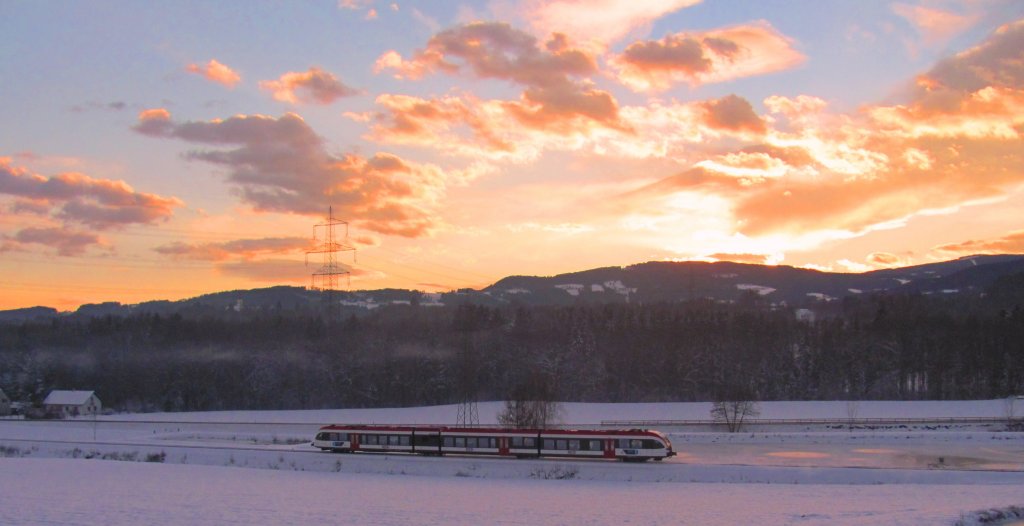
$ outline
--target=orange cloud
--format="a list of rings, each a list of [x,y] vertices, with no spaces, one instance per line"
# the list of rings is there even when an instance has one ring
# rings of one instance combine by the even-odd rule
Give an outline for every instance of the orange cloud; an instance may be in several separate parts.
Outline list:
[[[470,155],[481,154],[478,150],[459,147],[469,142],[479,142],[486,151],[509,152],[514,149],[514,145],[500,138],[496,129],[496,115],[475,99],[449,96],[435,99],[424,99],[414,96],[382,94],[375,100],[385,111],[373,114],[372,138],[389,142],[439,147],[447,146]],[[449,137],[464,124],[471,133],[471,138],[453,141]]]
[[[998,238],[979,240],[970,240],[958,243],[954,243],[937,246],[933,250],[944,255],[953,255],[1000,254],[1009,253],[1020,254],[1024,253],[1024,230],[1018,230]]]
[[[285,282],[298,283],[310,281],[310,270],[302,261],[282,259],[267,259],[266,260],[240,261],[218,263],[215,267],[219,273],[243,278],[251,281],[280,283]]]
[[[180,242],[176,242],[154,248],[157,253],[181,259],[212,261],[222,261],[236,256],[248,260],[260,255],[302,252],[312,247],[311,239],[306,238],[288,237],[281,238],[242,239],[216,243],[206,243],[192,244]]]
[[[698,4],[701,0],[528,0],[521,3],[518,8],[521,14],[541,36],[556,33],[564,33],[579,41],[605,47],[633,33],[647,28],[651,22],[663,16],[687,7]]]
[[[173,197],[167,198],[152,194],[137,192],[125,182],[106,179],[96,179],[80,173],[66,172],[48,178],[11,165],[9,158],[0,158],[0,193],[16,197],[21,200],[15,207],[41,214],[45,209],[52,215],[67,222],[90,226],[97,229],[106,229],[133,224],[151,224],[171,216],[174,208],[182,205],[181,201]]]
[[[263,81],[259,83],[260,88],[271,92],[274,99],[284,102],[293,103],[301,103],[330,104],[340,98],[359,94],[359,91],[344,84],[329,72],[317,67],[311,67],[307,72],[288,72],[275,81]]]
[[[475,77],[505,80],[525,87],[519,101],[506,101],[501,105],[523,125],[538,129],[557,129],[564,132],[595,124],[603,127],[620,128],[617,102],[610,93],[594,88],[592,84],[576,79],[597,73],[597,64],[590,54],[570,46],[564,35],[555,34],[541,47],[536,38],[504,23],[490,22],[475,22],[443,31],[433,36],[424,49],[417,52],[412,59],[406,60],[394,51],[387,52],[378,59],[375,70],[394,69],[400,76],[414,79],[435,71],[457,74],[467,69]]]
[[[73,229],[52,227],[46,228],[39,228],[32,227],[19,230],[14,235],[0,237],[3,241],[0,245],[0,253],[11,250],[23,250],[25,245],[36,244],[56,249],[58,254],[62,256],[76,256],[85,253],[88,248],[94,246],[101,246],[105,244],[98,235]]]
[[[438,225],[431,212],[444,192],[448,179],[452,176],[431,165],[411,163],[391,154],[379,153],[369,158],[353,154],[339,156],[329,153],[323,139],[310,128],[299,115],[288,113],[279,118],[256,115],[239,115],[223,120],[178,123],[161,117],[140,119],[134,130],[151,137],[174,138],[194,143],[217,146],[223,149],[190,151],[187,158],[211,163],[228,168],[228,180],[237,186],[241,199],[258,210],[313,215],[320,215],[328,205],[333,205],[338,215],[358,222],[363,227],[380,233],[414,237],[427,234]]]
[[[892,11],[910,22],[923,38],[926,45],[932,46],[940,45],[973,26],[980,18],[977,14],[963,15],[940,9],[918,5],[914,5],[903,3],[896,3],[891,6]]]
[[[867,106],[854,115],[830,114],[824,101],[813,97],[769,97],[764,101],[770,115],[758,117],[741,101],[732,101],[732,110],[713,120],[715,101],[667,105],[653,116],[630,106],[622,109],[623,117],[645,133],[668,137],[685,133],[670,144],[682,144],[678,152],[671,145],[646,152],[686,160],[690,168],[622,197],[624,210],[661,210],[662,218],[651,212],[643,219],[652,231],[677,226],[686,214],[713,214],[710,209],[687,207],[687,202],[719,198],[722,208],[718,224],[727,235],[743,236],[740,250],[722,253],[760,253],[747,247],[772,241],[777,250],[847,238],[898,225],[917,214],[946,213],[1017,190],[1024,182],[1024,63],[1018,59],[1024,44],[1024,21],[1005,25],[978,46],[943,60],[919,78],[918,87],[903,104]],[[745,143],[718,152],[698,145],[720,138],[713,132],[744,130],[738,123],[749,124]],[[879,252],[868,261],[876,267],[894,264],[892,258]],[[1008,249],[1012,244],[995,245],[993,251]],[[984,246],[969,246],[969,252],[980,251]],[[666,222],[665,217],[676,217],[677,223]],[[734,121],[723,117],[743,115]]]
[[[741,97],[732,94],[722,98],[705,102],[702,105],[706,112],[705,119],[705,124],[712,128],[723,129],[733,131],[746,131],[756,133],[763,133],[767,130],[765,124],[754,111],[750,103]]]
[[[618,70],[618,79],[636,91],[658,91],[667,89],[680,82],[686,82],[692,86],[781,71],[801,64],[806,58],[794,48],[792,40],[778,32],[765,20],[750,24],[702,32],[669,35],[660,40],[650,40],[632,43],[622,54],[610,58],[609,62]]]
[[[707,257],[717,261],[728,261],[741,263],[765,265],[772,264],[773,259],[771,255],[761,254],[740,254],[716,253],[708,256]]]
[[[899,267],[908,264],[901,258],[894,254],[883,252],[875,252],[870,254],[866,258],[869,264],[878,267]]]
[[[202,76],[208,80],[221,84],[229,88],[232,88],[241,81],[240,75],[230,68],[214,59],[211,59],[208,63],[201,65],[193,63],[188,65],[185,70]]]

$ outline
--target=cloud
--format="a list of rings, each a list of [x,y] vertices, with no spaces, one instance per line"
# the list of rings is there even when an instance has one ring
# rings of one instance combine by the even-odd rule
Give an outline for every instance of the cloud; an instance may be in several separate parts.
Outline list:
[[[607,47],[631,34],[648,29],[651,22],[663,16],[687,7],[699,4],[700,0],[525,0],[516,8],[520,15],[528,21],[538,35],[545,35],[556,33],[564,33],[579,41],[602,47]]]
[[[877,267],[899,267],[905,265],[905,261],[897,255],[885,252],[875,252],[868,255],[866,259],[870,265]]]
[[[170,217],[174,208],[182,205],[181,200],[136,191],[124,181],[93,178],[81,173],[67,172],[48,177],[32,173],[25,169],[12,166],[9,158],[0,158],[0,193],[12,196],[20,200],[14,208],[39,213],[47,209],[51,215],[66,222],[89,226],[98,229],[107,229],[134,224],[152,224]]]
[[[242,239],[223,242],[216,242],[192,244],[181,242],[176,242],[154,248],[158,253],[180,259],[185,259],[211,261],[220,261],[238,257],[248,260],[260,255],[292,253],[304,251],[311,248],[312,244],[309,238],[290,237],[276,238]]]
[[[210,81],[218,83],[231,89],[241,81],[241,76],[229,67],[212,58],[208,63],[201,65],[193,63],[185,67],[188,72],[200,75]]]
[[[618,79],[636,91],[662,91],[682,81],[693,86],[776,72],[792,68],[804,62],[805,56],[795,49],[793,40],[776,31],[766,20],[754,23],[702,32],[678,33],[666,36],[660,40],[649,40],[632,43],[620,54],[609,59],[610,64],[618,70]]]
[[[734,94],[731,94],[725,97],[705,102],[702,105],[706,112],[705,124],[713,128],[735,131],[746,131],[756,133],[763,133],[767,130],[765,124],[754,111],[749,101]]]
[[[916,215],[946,213],[1015,192],[1024,182],[1024,121],[1024,21],[1003,25],[981,44],[943,60],[917,79],[917,86],[902,103],[868,105],[851,114],[830,113],[824,100],[807,96],[766,98],[767,116],[757,116],[743,99],[727,97],[713,101],[622,108],[623,118],[645,134],[668,138],[660,149],[636,140],[637,151],[678,159],[684,167],[680,172],[621,196],[621,211],[645,210],[641,223],[654,231],[670,231],[711,212],[708,206],[686,208],[686,202],[718,199],[715,229],[742,236],[748,245],[772,241],[779,251],[809,248],[830,240],[846,239],[873,231],[897,227]],[[869,260],[875,267],[889,264],[882,253]],[[742,248],[724,253],[757,253],[762,251]]]
[[[538,129],[555,129],[569,131],[594,124],[614,128],[623,127],[618,117],[618,104],[610,93],[595,88],[586,78],[597,72],[597,64],[590,54],[570,46],[564,35],[556,34],[541,46],[536,38],[505,23],[491,22],[473,22],[437,33],[428,42],[426,47],[407,60],[393,50],[378,58],[375,71],[395,70],[399,77],[415,79],[436,71],[457,74],[467,71],[474,77],[504,80],[525,87],[519,101],[504,101],[503,108],[523,125]]]
[[[262,260],[225,262],[217,264],[215,268],[223,274],[239,277],[253,281],[262,282],[285,282],[300,283],[310,280],[310,269],[301,261],[282,259],[266,259]]]
[[[535,161],[544,151],[572,151],[576,156],[585,153],[606,158],[666,158],[680,164],[701,161],[709,151],[720,151],[721,147],[713,141],[721,139],[757,140],[767,126],[745,99],[734,95],[712,100],[685,102],[653,102],[640,106],[622,106],[619,111],[620,127],[589,126],[579,121],[564,121],[564,126],[551,125],[544,128],[524,126],[520,115],[508,107],[508,101],[476,99],[473,95],[456,93],[442,97],[426,99],[412,96],[383,94],[376,99],[381,111],[350,116],[364,122],[371,122],[371,133],[366,137],[372,141],[428,147],[449,154],[478,160],[522,162]]]
[[[946,10],[920,5],[913,5],[905,3],[894,3],[891,7],[892,11],[908,21],[922,37],[927,46],[936,46],[944,44],[952,38],[973,26],[981,17],[976,14],[962,15]]]
[[[151,110],[142,114],[134,129],[145,135],[162,138],[172,138],[220,148],[188,151],[187,159],[205,161],[228,169],[228,181],[236,185],[241,200],[258,210],[320,216],[328,206],[334,206],[336,215],[357,222],[363,227],[379,233],[415,237],[429,234],[438,224],[432,212],[452,175],[432,165],[411,163],[389,153],[378,153],[368,158],[353,154],[339,156],[328,152],[324,140],[298,115],[289,112],[278,118],[259,115],[238,115],[224,120],[173,122],[166,110]]]
[[[90,246],[102,246],[103,242],[97,234],[58,227],[44,228],[29,227],[18,231],[12,236],[5,236],[5,241],[0,247],[0,252],[15,249],[22,249],[22,245],[37,244],[56,249],[58,254],[62,256],[73,256],[82,255]]]
[[[774,264],[774,259],[772,255],[764,254],[742,254],[717,253],[706,256],[716,261],[728,261],[742,263],[764,265]]]
[[[958,243],[946,244],[934,247],[933,251],[948,255],[955,255],[959,256],[989,254],[1024,254],[1024,230],[1017,230],[1000,237],[980,240],[970,240]]]
[[[263,81],[259,83],[260,88],[271,92],[274,99],[283,102],[327,105],[332,103],[340,98],[357,95],[361,92],[346,85],[329,72],[317,67],[311,67],[307,72],[289,72],[284,74],[276,81]]]

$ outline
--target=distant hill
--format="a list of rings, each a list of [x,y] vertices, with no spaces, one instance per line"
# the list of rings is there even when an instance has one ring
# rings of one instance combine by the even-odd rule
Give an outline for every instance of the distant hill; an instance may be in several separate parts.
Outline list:
[[[13,322],[52,318],[58,316],[59,312],[55,309],[49,307],[37,306],[26,308],[0,311],[0,322]]]
[[[636,303],[673,302],[704,298],[720,301],[735,301],[745,297],[755,297],[771,303],[798,306],[833,301],[850,295],[879,293],[958,294],[980,294],[998,280],[1024,273],[1024,255],[983,255],[942,262],[854,274],[827,272],[784,266],[772,266],[726,262],[649,262],[623,267],[605,267],[546,277],[528,276],[509,276],[481,290],[467,289],[444,293],[428,293],[398,289],[334,292],[332,299],[343,313],[365,313],[386,305],[436,306],[469,303],[495,306],[512,304],[533,305],[570,305],[578,303]],[[278,286],[268,288],[219,292],[178,301],[153,301],[130,305],[113,302],[83,305],[76,312],[63,314],[90,317],[141,313],[193,315],[258,310],[263,311],[317,309],[328,299],[325,294],[300,287]],[[47,306],[0,311],[0,321],[22,321],[58,316],[59,312]]]

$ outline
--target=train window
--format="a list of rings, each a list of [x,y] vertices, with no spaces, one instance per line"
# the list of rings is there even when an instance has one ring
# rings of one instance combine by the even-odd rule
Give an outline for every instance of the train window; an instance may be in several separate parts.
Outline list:
[[[405,446],[409,446],[410,444],[410,437],[408,436],[401,436],[399,442],[400,445]]]
[[[643,447],[643,440],[636,439],[632,439],[628,442],[630,442],[630,448],[635,449],[642,449]]]
[[[664,449],[664,445],[658,440],[649,439],[651,440],[645,440],[645,449]]]
[[[367,434],[364,437],[363,443],[367,445],[376,445],[377,443],[377,435]]]
[[[511,440],[511,447],[514,448],[518,448],[523,446],[523,438],[521,437],[512,437]]]
[[[497,438],[492,437],[488,439],[490,449],[491,448],[497,448]]]
[[[599,451],[603,449],[601,446],[601,441],[599,440],[590,440],[589,443],[589,450],[594,451]]]
[[[444,447],[453,447],[454,445],[454,441],[453,437],[447,436],[443,438],[443,443]]]
[[[532,448],[536,447],[536,439],[532,437],[527,437],[523,439],[523,446],[525,447]]]
[[[555,440],[549,439],[544,439],[543,442],[543,449],[550,450],[555,449]]]
[[[580,441],[578,440],[569,440],[568,443],[568,449],[572,451],[575,451],[580,449]]]
[[[466,445],[466,438],[464,437],[455,437],[455,447],[465,447]]]
[[[627,439],[618,439],[617,442],[617,448],[621,449],[625,449],[629,448],[629,440]]]
[[[397,435],[390,435],[388,441],[389,445],[399,445],[399,436]]]
[[[348,433],[339,433],[338,436],[337,440],[342,441],[347,441],[349,440]]]
[[[473,448],[477,447],[477,438],[475,437],[468,437],[466,440],[466,447],[471,448]]]
[[[568,449],[567,442],[567,440],[557,440],[556,443],[556,449],[563,450],[564,450]]]
[[[317,434],[315,440],[320,440],[320,441],[324,440],[328,440],[326,436],[327,434],[322,432]]]

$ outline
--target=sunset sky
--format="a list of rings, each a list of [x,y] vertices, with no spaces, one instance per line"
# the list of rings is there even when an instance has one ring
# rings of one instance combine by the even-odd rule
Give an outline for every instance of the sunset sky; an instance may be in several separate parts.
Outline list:
[[[320,259],[303,257],[329,207],[350,225],[349,242],[358,248],[346,289],[405,288],[432,291],[482,287],[510,274],[542,275],[655,260],[728,260],[854,272],[990,253],[1024,252],[1024,3],[1018,0],[921,1],[521,0],[434,2],[344,0],[340,2],[42,1],[1,0],[0,10],[0,309],[45,305],[67,311],[85,303],[184,298],[215,291],[308,283]]]

